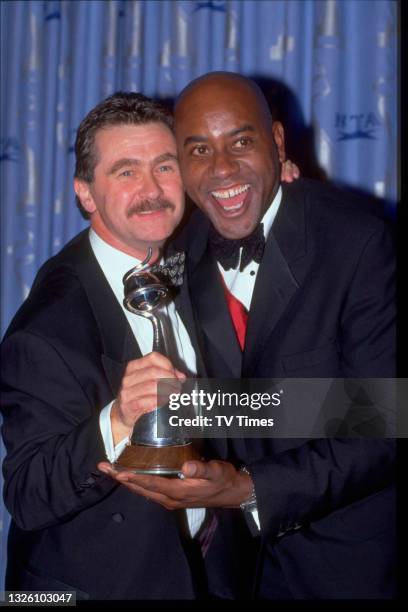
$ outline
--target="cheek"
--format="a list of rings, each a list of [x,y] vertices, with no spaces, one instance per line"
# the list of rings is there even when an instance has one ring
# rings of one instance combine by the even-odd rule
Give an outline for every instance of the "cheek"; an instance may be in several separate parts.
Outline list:
[[[185,189],[190,195],[197,194],[201,192],[206,189],[205,170],[201,164],[200,167],[192,167],[190,171],[185,173],[184,184]]]
[[[130,184],[126,185],[122,184],[123,185],[114,185],[110,187],[109,191],[106,192],[106,198],[109,202],[112,207],[121,203],[126,203],[134,194],[134,189]]]
[[[184,186],[182,181],[181,176],[176,178],[170,179],[161,183],[161,185],[163,192],[173,199],[177,203],[183,200],[184,196]]]
[[[193,162],[189,159],[184,158],[180,160],[180,168],[181,176],[184,186],[194,187],[198,177],[202,174],[202,163],[198,164],[197,162]]]
[[[249,165],[250,171],[254,177],[256,177],[258,184],[263,190],[265,189],[269,190],[270,186],[275,182],[276,178],[276,170],[274,164],[265,163],[265,159],[261,160],[258,159]]]

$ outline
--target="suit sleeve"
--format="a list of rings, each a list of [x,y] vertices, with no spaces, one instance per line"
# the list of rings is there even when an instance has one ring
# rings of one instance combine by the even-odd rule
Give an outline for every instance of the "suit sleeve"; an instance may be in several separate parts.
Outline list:
[[[323,517],[340,508],[379,491],[393,483],[395,478],[395,440],[389,439],[349,438],[311,439],[271,458],[259,460],[248,466],[254,479],[262,531],[273,535],[293,529]],[[394,253],[391,234],[384,228],[371,232],[362,248],[344,300],[339,331],[343,377],[348,378],[386,378],[395,376],[395,305],[394,282]]]
[[[379,378],[394,377],[396,369],[396,341],[395,314],[396,306],[395,283],[395,254],[392,234],[385,225],[369,236],[362,250],[346,296],[340,323],[340,340],[343,374],[345,378]]]
[[[116,485],[112,480],[99,472],[96,467],[98,462],[106,459],[104,446],[99,427],[99,410],[92,404],[85,391],[55,347],[38,335],[27,332],[17,332],[6,339],[2,346],[2,394],[1,398],[3,417],[2,435],[8,453],[3,465],[5,503],[16,524],[23,530],[41,529],[61,522],[102,500]]]
[[[395,444],[393,440],[365,439],[322,439],[310,440],[297,448],[288,450],[267,459],[263,459],[248,466],[254,481],[259,515],[262,532],[274,536],[297,528],[322,518],[334,511],[379,491],[393,483],[395,476],[394,456],[395,452]]]

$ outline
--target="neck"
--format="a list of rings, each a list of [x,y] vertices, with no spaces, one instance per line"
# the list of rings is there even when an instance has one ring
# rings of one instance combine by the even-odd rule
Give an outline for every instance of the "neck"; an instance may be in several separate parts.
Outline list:
[[[109,233],[103,232],[91,225],[94,232],[105,242],[114,248],[141,261],[143,261],[147,257],[149,246],[152,250],[152,254],[148,264],[154,264],[160,259],[163,243],[151,242],[153,243],[146,243],[142,245],[130,245],[121,241]]]

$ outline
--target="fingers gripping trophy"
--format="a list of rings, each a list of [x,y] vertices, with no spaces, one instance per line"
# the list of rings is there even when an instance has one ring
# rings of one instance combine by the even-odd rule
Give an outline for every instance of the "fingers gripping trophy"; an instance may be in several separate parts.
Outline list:
[[[149,265],[153,250],[149,247],[145,260],[127,272],[123,278],[124,290],[124,305],[126,309],[135,314],[149,319],[153,327],[153,351],[159,352],[173,361],[177,354],[177,349],[171,323],[164,305],[171,300],[171,287],[181,286],[184,270],[185,254],[180,252],[168,258],[165,265]],[[135,423],[130,441],[116,462],[115,467],[129,469],[138,474],[153,474],[165,476],[177,476],[181,471],[182,464],[188,460],[201,458],[190,439],[186,438],[178,428],[169,425],[167,407],[164,405],[142,415]]]

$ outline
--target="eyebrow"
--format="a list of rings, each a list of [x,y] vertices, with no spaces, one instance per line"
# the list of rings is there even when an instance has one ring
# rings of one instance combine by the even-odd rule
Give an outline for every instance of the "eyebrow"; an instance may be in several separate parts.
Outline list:
[[[228,137],[234,137],[244,132],[256,132],[255,127],[250,124],[246,124],[232,130],[225,135]],[[184,146],[195,143],[204,142],[208,142],[208,137],[197,135],[193,135],[186,138],[184,142]]]
[[[142,160],[135,158],[121,158],[115,162],[109,170],[108,174],[114,174],[123,167],[128,166],[137,166],[142,164]],[[177,157],[174,153],[166,152],[153,159],[153,165],[167,161],[173,161],[178,162]]]
[[[256,132],[255,127],[249,124],[240,127],[233,130],[227,134],[227,136],[232,137],[236,136],[241,133],[244,132]]]
[[[178,160],[177,155],[169,152],[168,152],[159,156],[153,160],[153,163],[156,164],[161,163],[165,161],[174,161],[178,164]]]
[[[109,174],[113,174],[123,167],[126,166],[135,166],[140,164],[140,160],[133,158],[122,158],[118,160],[111,166],[111,167],[108,173]]]

